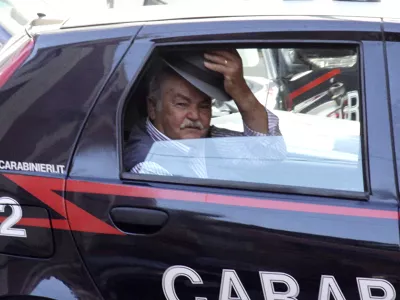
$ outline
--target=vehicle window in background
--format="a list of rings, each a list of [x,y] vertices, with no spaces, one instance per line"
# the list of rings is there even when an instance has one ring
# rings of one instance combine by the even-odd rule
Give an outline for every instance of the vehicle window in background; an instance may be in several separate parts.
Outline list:
[[[239,53],[242,59],[245,79],[251,90],[263,107],[279,118],[279,129],[283,136],[234,136],[179,140],[179,143],[193,150],[183,154],[169,147],[172,141],[156,141],[144,160],[161,167],[158,175],[198,178],[189,166],[197,164],[205,165],[207,179],[221,180],[284,186],[363,192],[364,188],[360,117],[360,84],[357,48],[291,48],[272,49],[240,49]],[[233,131],[243,132],[244,128],[242,117],[234,101],[222,101],[213,98],[211,125]],[[282,137],[286,148],[285,155],[282,155]]]
[[[246,76],[269,79],[269,92],[268,96],[272,96],[270,106],[274,103],[275,109],[344,119],[359,120],[358,107],[359,109],[358,77],[353,76],[357,69],[357,54],[356,50],[340,49],[286,49],[264,49],[258,50],[261,58],[256,66],[249,66],[245,63],[250,59],[254,59],[254,54],[247,49],[240,51],[244,65],[244,71]],[[338,101],[327,101],[326,97],[331,95],[330,100],[336,99]],[[347,97],[340,97],[345,93]],[[343,100],[342,104],[337,98]]]

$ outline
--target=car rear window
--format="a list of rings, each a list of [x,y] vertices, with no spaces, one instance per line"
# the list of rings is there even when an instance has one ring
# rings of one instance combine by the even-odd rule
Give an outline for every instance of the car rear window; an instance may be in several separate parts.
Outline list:
[[[149,113],[150,83],[157,71],[147,71],[128,104],[125,116],[125,149],[124,155],[125,171],[138,175],[155,175],[179,181],[181,177],[199,180],[214,180],[220,184],[224,182],[251,183],[284,187],[298,187],[356,192],[364,192],[363,147],[362,143],[361,92],[358,48],[354,46],[334,45],[313,47],[300,45],[296,47],[254,48],[249,47],[237,49],[241,59],[245,82],[258,101],[258,109],[268,112],[269,132],[265,135],[248,129],[241,110],[234,99],[227,101],[216,98],[211,99],[210,132],[216,128],[216,134],[210,134],[201,138],[183,138],[179,136],[168,136],[168,126],[183,126],[182,120],[171,121],[171,111],[160,104],[168,97],[159,90],[160,110],[153,118]],[[138,91],[144,93],[145,97],[137,97]],[[141,130],[137,130],[137,122],[141,122]]]

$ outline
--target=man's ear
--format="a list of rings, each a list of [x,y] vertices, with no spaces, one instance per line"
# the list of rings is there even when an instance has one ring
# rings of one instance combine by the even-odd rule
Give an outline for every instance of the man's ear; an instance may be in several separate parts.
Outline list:
[[[148,115],[150,119],[150,120],[154,121],[156,116],[156,103],[154,99],[148,98],[147,99],[147,105]]]

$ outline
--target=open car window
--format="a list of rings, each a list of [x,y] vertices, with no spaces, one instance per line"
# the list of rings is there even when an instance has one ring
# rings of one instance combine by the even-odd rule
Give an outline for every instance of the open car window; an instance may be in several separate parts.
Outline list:
[[[364,192],[363,145],[361,119],[361,90],[359,68],[359,53],[356,46],[340,46],[281,48],[246,48],[238,49],[243,65],[244,79],[270,120],[274,120],[277,134],[258,135],[246,134],[246,125],[234,99],[228,100],[212,98],[210,125],[225,134],[196,139],[165,139],[152,141],[138,168],[126,168],[125,171],[140,175],[156,175],[178,179],[185,178],[215,180],[219,182],[255,183],[262,185],[271,185],[351,192]],[[142,120],[146,120],[146,109],[142,107],[141,114]],[[126,144],[129,153],[129,144],[132,134],[127,134]],[[124,119],[128,119],[134,114],[127,112]],[[151,78],[151,72],[142,78]],[[146,85],[148,81],[142,80],[141,85]]]

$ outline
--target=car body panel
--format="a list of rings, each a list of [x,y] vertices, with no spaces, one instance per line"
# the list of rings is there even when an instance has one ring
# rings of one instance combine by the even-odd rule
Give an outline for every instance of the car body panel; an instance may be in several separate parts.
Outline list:
[[[322,276],[334,276],[347,299],[358,299],[357,277],[384,278],[399,290],[400,277],[395,266],[400,257],[397,200],[390,135],[380,134],[389,130],[389,112],[387,100],[377,103],[376,99],[386,99],[385,68],[379,22],[360,25],[356,22],[344,22],[342,27],[328,21],[244,21],[220,21],[218,28],[211,23],[190,22],[182,30],[182,24],[150,25],[143,28],[101,94],[78,144],[67,185],[67,199],[121,233],[97,235],[77,231],[73,233],[86,264],[105,299],[168,299],[165,293],[171,286],[163,276],[170,267],[177,266],[196,271],[202,280],[195,285],[182,278],[175,280],[176,297],[183,299],[217,299],[222,283],[223,272],[234,269],[251,299],[264,299],[258,272],[282,272],[296,279],[301,289],[298,299],[317,299]],[[367,106],[362,117],[368,134],[366,154],[367,186],[366,200],[348,197],[298,195],[296,190],[278,193],[220,186],[201,186],[183,182],[148,180],[135,176],[121,178],[121,167],[119,154],[121,150],[120,119],[124,101],[154,48],[158,46],[188,44],[218,40],[226,42],[277,41],[294,41],[321,40],[320,29],[326,30],[323,37],[329,40],[341,36],[340,28],[346,28],[349,34],[343,33],[343,38],[350,38],[352,43],[360,43],[363,58],[362,79],[365,84],[362,97]],[[114,207],[155,210],[167,213],[168,222],[150,235],[140,231],[126,232],[112,220],[110,213]],[[82,222],[77,218],[69,218],[71,228]],[[293,31],[293,28],[307,28],[306,31]]]
[[[386,45],[385,51],[387,64],[387,82],[390,93],[390,112],[391,110],[390,120],[392,125],[390,134],[393,136],[393,146],[396,163],[395,165],[398,191],[400,193],[399,187],[400,185],[399,177],[400,159],[400,129],[399,125],[400,113],[400,87],[398,83],[400,79],[400,62],[398,54],[400,50],[400,21],[392,19],[384,19],[384,25]]]
[[[64,191],[68,162],[72,156],[77,139],[92,106],[107,80],[124,55],[137,31],[135,28],[123,29],[116,28],[111,30],[90,30],[90,40],[87,31],[73,32],[47,32],[34,35],[35,47],[25,62],[12,76],[0,90],[0,105],[2,125],[0,143],[1,161],[0,180],[1,190],[0,197],[9,197],[15,200],[22,209],[22,217],[17,228],[26,230],[27,238],[23,238],[0,236],[0,261],[0,295],[30,295],[43,296],[53,299],[101,299],[76,247],[67,218]],[[11,207],[7,206],[1,220],[11,217]],[[77,209],[88,220],[85,213]]]
[[[54,193],[62,193],[65,181],[61,179],[45,178],[37,176],[22,176],[3,172],[0,176],[1,197],[8,196],[19,202],[22,208],[22,220],[14,227],[26,230],[26,238],[0,236],[2,247],[0,257],[0,296],[15,295],[32,295],[49,297],[51,299],[99,299],[100,296],[81,260],[80,256],[76,248],[62,209],[52,209],[52,207],[64,208],[63,198],[58,194],[54,197],[57,201],[52,201],[44,187],[51,187],[55,189]],[[10,211],[8,207],[2,217],[10,217]],[[45,205],[49,202],[53,204]]]
[[[4,162],[8,161],[34,163],[38,163],[55,166],[50,169],[40,169],[41,173],[52,173],[60,177],[65,176],[67,164],[74,148],[74,144],[84,120],[102,87],[130,44],[131,39],[135,32],[115,29],[106,39],[102,31],[90,30],[92,40],[87,40],[87,32],[82,31],[78,33],[41,34],[36,37],[36,45],[31,56],[1,89],[0,102],[2,125],[0,132],[0,153],[2,169],[9,169]],[[16,144],[19,147],[8,147],[4,145]],[[15,111],[15,103],[19,103],[19,110]],[[38,77],[40,81],[32,80]]]

